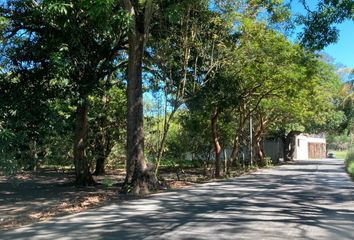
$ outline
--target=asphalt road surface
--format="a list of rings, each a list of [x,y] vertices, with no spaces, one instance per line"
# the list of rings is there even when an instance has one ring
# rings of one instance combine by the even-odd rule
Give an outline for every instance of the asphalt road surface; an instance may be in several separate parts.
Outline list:
[[[28,226],[11,231],[0,233],[0,239],[107,239],[213,239],[250,239],[254,240],[265,239],[279,239],[283,240],[300,239],[341,240],[354,239],[354,184],[345,172],[342,160],[332,160],[302,161],[266,170],[262,170],[256,173],[238,178],[194,186],[178,191],[156,194],[144,199],[135,200],[118,204],[112,204],[86,212],[53,219],[49,221]]]

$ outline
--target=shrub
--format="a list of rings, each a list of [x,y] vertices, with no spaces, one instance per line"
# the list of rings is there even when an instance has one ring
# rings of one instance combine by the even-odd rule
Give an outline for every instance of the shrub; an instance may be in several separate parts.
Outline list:
[[[347,172],[351,175],[351,176],[354,180],[354,148],[353,148],[349,150],[346,156],[345,163]]]

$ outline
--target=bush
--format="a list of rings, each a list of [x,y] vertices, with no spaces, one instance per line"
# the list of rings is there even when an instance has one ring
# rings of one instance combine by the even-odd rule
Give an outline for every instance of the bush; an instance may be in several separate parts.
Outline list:
[[[16,157],[17,142],[16,135],[10,131],[6,129],[1,128],[1,124],[0,127],[0,174],[7,175],[12,176],[10,175],[15,175],[16,173],[19,169],[19,165],[17,160]]]
[[[350,174],[353,179],[354,179],[354,150],[353,148],[349,150],[346,156],[345,163],[347,172]]]
[[[265,168],[273,166],[273,163],[272,158],[267,156],[267,157],[264,158],[262,167],[267,167]]]

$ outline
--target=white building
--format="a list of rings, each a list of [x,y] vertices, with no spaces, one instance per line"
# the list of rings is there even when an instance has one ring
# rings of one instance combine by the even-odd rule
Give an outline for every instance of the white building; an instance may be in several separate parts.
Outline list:
[[[322,159],[326,158],[326,141],[325,137],[320,135],[301,134],[297,136],[296,137],[296,144],[295,148],[294,159],[298,160],[313,159]]]
[[[318,159],[322,159],[326,158],[326,138],[322,135],[301,134],[295,137],[295,146],[294,159],[297,160]],[[278,160],[283,158],[283,142],[279,139],[277,140],[268,140],[264,141],[264,147],[266,155],[272,158],[273,161],[277,162]]]

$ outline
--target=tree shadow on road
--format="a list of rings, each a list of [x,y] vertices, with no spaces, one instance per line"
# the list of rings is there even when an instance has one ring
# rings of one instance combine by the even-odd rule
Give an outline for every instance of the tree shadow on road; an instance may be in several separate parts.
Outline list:
[[[353,185],[348,182],[346,178],[338,174],[339,165],[332,165],[333,171],[328,170],[325,165],[321,166],[327,171],[304,171],[308,165],[299,163],[290,168],[284,167],[234,179],[204,184],[178,191],[156,194],[144,199],[123,202],[119,205],[114,204],[90,211],[56,219],[17,230],[0,234],[0,239],[58,239],[62,238],[79,239],[236,239],[353,239],[354,216]]]

